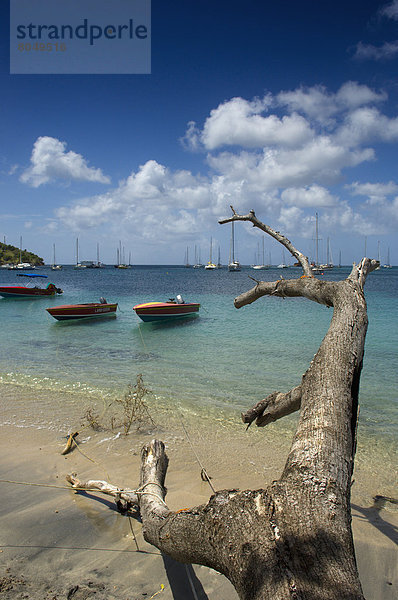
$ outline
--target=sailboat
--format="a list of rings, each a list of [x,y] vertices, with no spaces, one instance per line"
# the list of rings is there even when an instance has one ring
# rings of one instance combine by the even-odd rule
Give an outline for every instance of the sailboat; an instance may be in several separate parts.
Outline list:
[[[195,263],[193,266],[193,268],[198,269],[196,268],[201,268],[204,266],[201,264],[200,247],[199,248],[199,253],[197,256],[197,247],[195,244]]]
[[[315,235],[316,249],[316,254],[315,263],[311,263],[311,268],[312,272],[317,273],[321,273],[322,270],[319,264],[318,249],[318,244],[319,240],[318,233],[318,213],[316,213],[316,231]]]
[[[252,268],[256,270],[265,270],[269,268],[269,266],[267,265],[265,265],[264,252],[264,238],[263,236],[262,243],[262,262],[260,265],[259,260],[259,246],[258,249],[258,253],[257,260],[258,260],[257,264],[253,265]]]
[[[339,250],[339,261],[338,268],[341,268],[342,264],[341,266],[341,250]]]
[[[102,267],[102,263],[100,262],[99,249],[99,243],[97,243],[97,259],[96,263],[93,264],[93,268],[100,268]]]
[[[122,256],[122,249],[121,242],[119,239],[119,248],[117,248],[117,264],[114,265],[115,268],[122,269],[127,269],[129,268],[127,264],[125,264],[124,259],[124,247],[123,250],[123,259]]]
[[[388,246],[387,255],[387,260],[386,264],[383,265],[383,268],[392,268],[390,261],[390,249]]]
[[[330,243],[330,239],[328,236],[327,241],[327,259],[326,264],[322,264],[320,265],[320,269],[324,270],[327,269],[332,269],[334,265],[333,264],[333,260],[331,257]]]
[[[51,270],[61,270],[63,266],[56,263],[55,252],[55,242],[53,245],[53,262],[51,266]]]
[[[222,268],[220,253],[220,245],[218,248],[218,258],[217,267],[218,269]]]
[[[381,264],[380,251],[380,241],[378,241],[378,254],[377,259],[379,264],[376,268],[376,270],[379,270],[381,265],[380,262]]]
[[[185,263],[184,265],[186,268],[190,268],[192,266],[189,263],[189,250],[187,246],[185,256]]]
[[[230,256],[230,260],[228,266],[228,270],[231,271],[239,271],[241,270],[239,261],[235,258],[235,249],[234,228],[234,221],[232,221],[231,224],[231,239]]]
[[[79,247],[78,238],[76,238],[76,263],[74,267],[74,269],[85,269],[86,267],[86,265],[84,264],[79,262]]]
[[[14,267],[19,270],[33,269],[36,267],[27,262],[22,262],[22,236],[20,236],[20,248],[19,263]]]
[[[277,264],[277,268],[288,268],[288,266],[285,262],[285,254],[283,249],[282,252],[282,264],[281,262],[278,266]]]
[[[210,240],[210,251],[209,260],[207,264],[204,268],[207,270],[213,270],[217,269],[217,265],[212,262],[212,237]]]

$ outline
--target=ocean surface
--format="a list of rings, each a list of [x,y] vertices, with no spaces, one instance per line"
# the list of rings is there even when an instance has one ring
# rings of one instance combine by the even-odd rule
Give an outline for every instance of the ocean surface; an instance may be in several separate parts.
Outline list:
[[[0,383],[21,386],[34,396],[35,391],[49,390],[54,392],[54,412],[56,408],[56,391],[71,391],[85,402],[89,394],[109,398],[124,394],[129,383],[135,384],[137,374],[141,373],[147,386],[164,402],[191,412],[217,416],[223,413],[239,423],[241,412],[274,390],[286,391],[299,383],[329,326],[332,310],[304,299],[285,299],[265,297],[251,305],[237,310],[233,304],[234,298],[254,285],[248,276],[273,281],[280,277],[281,269],[255,271],[247,267],[231,274],[225,267],[216,271],[170,266],[139,266],[124,270],[107,267],[96,269],[75,270],[72,266],[65,266],[62,271],[52,271],[47,266],[35,271],[48,276],[48,280],[64,290],[63,295],[52,298],[26,299],[0,299],[1,340],[0,345]],[[360,392],[360,439],[380,451],[380,460],[394,460],[398,436],[398,379],[397,358],[398,268],[382,269],[370,274],[365,285],[369,322]],[[163,301],[180,293],[185,301],[201,302],[199,316],[165,323],[142,323],[132,309],[135,304],[153,300]],[[56,321],[46,312],[45,307],[74,303],[98,301],[101,296],[120,305],[116,319],[62,323]],[[339,280],[348,275],[351,268],[344,267],[325,272],[320,279]],[[1,269],[0,283],[22,283],[16,272]],[[300,269],[290,268],[283,271],[285,279],[300,276]]]

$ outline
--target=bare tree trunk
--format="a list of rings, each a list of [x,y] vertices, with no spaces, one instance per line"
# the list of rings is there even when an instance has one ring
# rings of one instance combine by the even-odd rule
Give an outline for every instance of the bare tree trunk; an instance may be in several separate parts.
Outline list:
[[[288,297],[301,296],[333,308],[333,315],[329,329],[308,369],[297,387],[286,393],[274,392],[241,416],[245,423],[263,426],[300,408],[300,417],[282,476],[265,489],[253,491],[224,490],[216,492],[205,505],[178,512],[170,511],[164,501],[166,491],[164,485],[168,462],[162,442],[154,440],[143,448],[140,487],[137,494],[146,540],[178,561],[206,565],[224,574],[232,582],[242,600],[363,600],[356,564],[351,529],[350,491],[355,449],[359,383],[367,325],[366,302],[362,291],[367,274],[379,264],[364,257],[345,281],[336,282],[320,281],[313,277],[308,261],[284,236],[258,221],[253,211],[245,216],[237,215],[233,209],[233,217],[224,221],[249,221],[281,242],[302,264],[304,275],[299,279],[261,282],[235,300],[235,306],[239,308],[265,295]]]

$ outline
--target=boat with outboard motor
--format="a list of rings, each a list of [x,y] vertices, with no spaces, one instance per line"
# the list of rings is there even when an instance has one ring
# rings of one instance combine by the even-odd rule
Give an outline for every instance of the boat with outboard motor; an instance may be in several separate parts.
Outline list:
[[[58,321],[66,321],[80,319],[89,319],[116,316],[116,312],[118,305],[117,303],[109,303],[102,297],[99,302],[93,303],[85,303],[70,305],[64,305],[48,308],[46,309],[48,313]]]
[[[56,287],[53,283],[49,283],[44,289],[35,285],[33,286],[3,285],[0,286],[0,296],[7,298],[32,298],[53,296],[57,294],[62,294],[63,290]],[[47,275],[26,273],[17,273],[17,276],[23,277],[27,277],[31,280],[38,278],[47,278]]]
[[[179,294],[175,299],[171,298],[166,302],[149,302],[135,305],[133,309],[140,318],[145,322],[149,322],[165,320],[170,320],[183,317],[188,317],[196,315],[199,311],[200,305],[199,303],[186,303]]]

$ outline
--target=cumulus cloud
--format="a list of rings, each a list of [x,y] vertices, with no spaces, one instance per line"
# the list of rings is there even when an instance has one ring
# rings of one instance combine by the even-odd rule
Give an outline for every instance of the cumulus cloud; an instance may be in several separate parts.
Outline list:
[[[281,118],[273,114],[266,116],[261,114],[268,109],[271,97],[267,96],[263,100],[256,99],[249,101],[240,98],[236,98],[219,105],[216,109],[212,110],[204,125],[201,135],[201,140],[206,150],[212,150],[225,145],[236,145],[248,148],[257,148],[267,146],[287,146],[292,147],[300,145],[311,137],[312,133],[308,122],[297,114],[287,115]]]
[[[395,182],[391,181],[387,183],[366,183],[354,182],[346,187],[351,190],[352,195],[366,196],[371,204],[383,204],[388,196],[398,193],[398,186]]]
[[[325,87],[320,85],[309,87],[301,87],[295,90],[279,92],[277,100],[280,105],[285,106],[291,111],[301,112],[310,118],[322,123],[329,124],[331,119],[337,115],[364,105],[374,104],[386,100],[386,95],[382,92],[376,92],[365,85],[361,85],[356,82],[348,81],[342,85],[336,93],[329,92]]]
[[[362,183],[357,181],[345,186],[353,196],[360,196],[365,198],[361,208],[364,215],[367,215],[367,219],[374,224],[374,227],[378,232],[383,233],[394,230],[398,224],[398,185],[395,181],[390,181],[386,183],[380,182],[372,183],[368,182]]]
[[[279,149],[281,150],[266,149],[260,154],[254,154],[243,152],[238,154],[223,152],[216,156],[208,157],[208,161],[211,166],[226,178],[243,179],[258,191],[263,189],[282,188],[309,185],[314,181],[329,183],[334,183],[339,180],[342,169],[373,159],[374,155],[372,149],[356,150],[351,150],[335,143],[332,139],[325,136],[320,136],[299,149],[289,150]]]
[[[382,114],[375,107],[363,107],[352,112],[347,116],[342,126],[336,132],[336,139],[347,147],[358,146],[364,143],[381,141],[388,142],[393,142],[398,140],[398,117],[394,118],[389,118]]]
[[[54,180],[75,180],[95,182],[105,184],[111,183],[109,177],[105,176],[100,169],[96,169],[88,166],[86,161],[81,155],[72,151],[66,152],[66,142],[62,142],[58,139],[46,136],[42,136],[37,139],[34,145],[31,157],[31,164],[29,168],[24,171],[20,178],[21,181],[33,187],[37,187]]]
[[[396,193],[394,184],[375,184],[373,189],[358,181],[347,188],[353,196],[364,195],[367,199],[361,203],[351,198],[351,203],[358,205],[355,211],[339,189],[349,176],[352,169],[377,158],[375,144],[396,142],[398,138],[398,118],[384,116],[380,106],[388,97],[383,93],[349,80],[334,93],[321,86],[297,89],[272,96],[268,94],[262,99],[233,98],[212,109],[201,127],[192,121],[188,125],[184,140],[185,147],[206,153],[206,174],[194,174],[188,170],[172,170],[152,159],[136,169],[116,187],[106,192],[59,208],[56,217],[72,228],[97,227],[105,223],[127,228],[142,239],[168,242],[176,236],[197,237],[198,231],[225,214],[228,206],[233,203],[243,213],[253,208],[260,215],[270,215],[288,231],[308,231],[308,216],[321,209],[330,227],[366,234],[380,226],[387,227],[384,216],[377,214],[375,198]],[[386,202],[386,214],[394,214],[394,202]]]
[[[154,160],[149,160],[136,171],[131,173],[127,179],[120,182],[118,187],[103,194],[80,200],[73,205],[59,208],[56,212],[58,218],[71,228],[76,229],[99,226],[104,223],[116,222],[135,226],[139,223],[140,235],[147,239],[158,239],[161,232],[164,241],[171,239],[172,235],[183,232],[187,234],[192,233],[198,225],[190,210],[194,208],[196,212],[202,208],[206,208],[211,204],[209,184],[206,178],[193,176],[189,171],[182,170],[173,172]]]
[[[202,149],[202,144],[201,140],[200,131],[197,127],[195,121],[190,121],[187,125],[187,129],[183,137],[180,138],[180,142],[181,142],[184,148],[193,152],[198,151]]]
[[[338,203],[338,199],[334,196],[325,188],[315,184],[313,185],[301,188],[286,188],[281,194],[282,201],[290,205],[293,205],[297,207],[310,207],[318,209],[324,207],[333,207]]]

